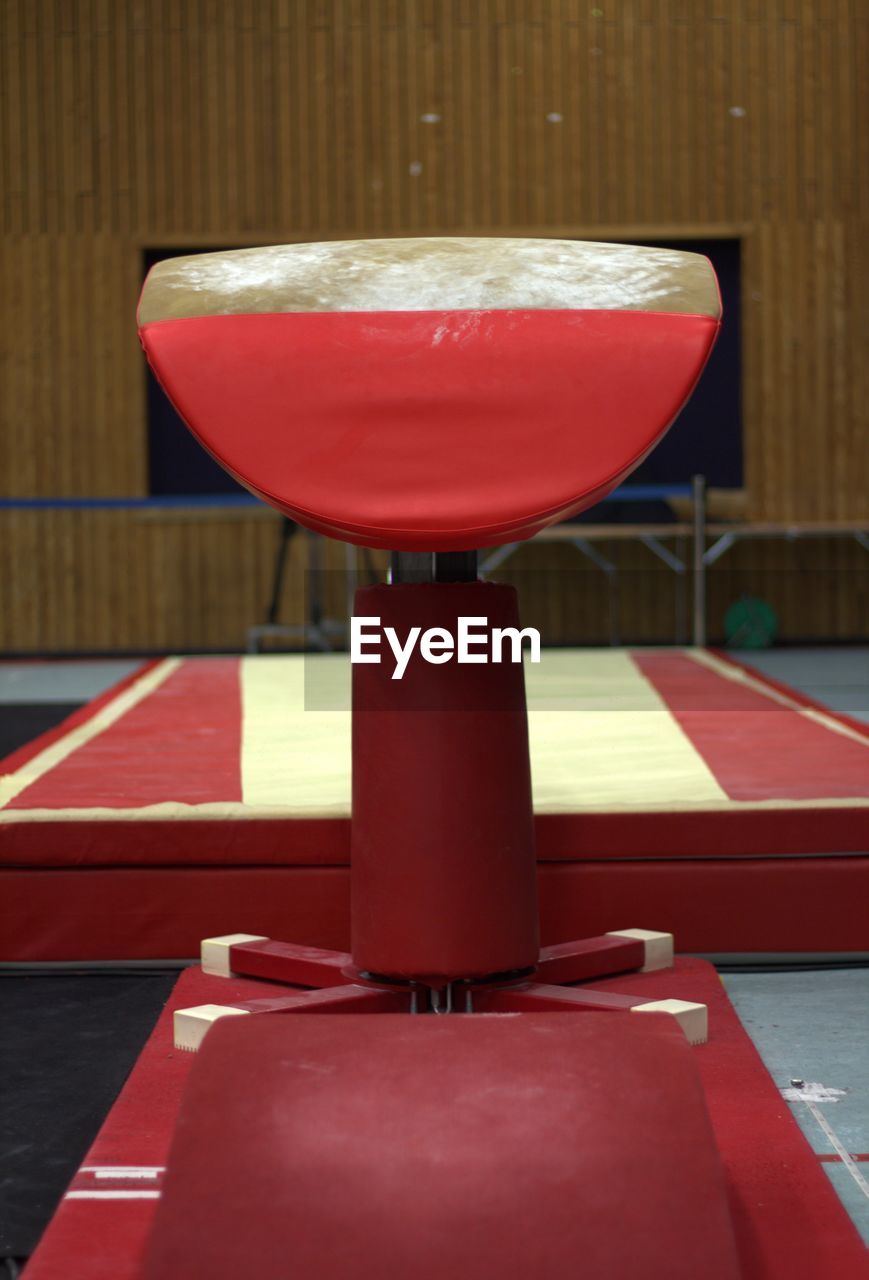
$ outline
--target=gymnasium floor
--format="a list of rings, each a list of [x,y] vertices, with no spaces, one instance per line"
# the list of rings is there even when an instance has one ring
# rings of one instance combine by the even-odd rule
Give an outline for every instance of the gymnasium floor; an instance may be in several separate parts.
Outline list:
[[[0,1003],[4,1113],[0,1127],[0,1258],[21,1260],[29,1254],[131,1066],[173,984],[175,974],[163,971],[87,972],[28,971],[7,967],[1,971]],[[787,1102],[869,1247],[869,970],[851,966],[756,970],[730,966],[723,974],[728,993],[779,1089],[788,1090]],[[5,754],[46,729],[135,669],[136,662],[0,662],[0,752]],[[869,722],[869,649],[813,648],[739,656],[765,674],[854,719]],[[9,1260],[7,1274],[17,1274]]]
[[[869,646],[847,647],[807,647],[740,653],[740,660],[766,675],[804,693],[833,710],[869,723]]]

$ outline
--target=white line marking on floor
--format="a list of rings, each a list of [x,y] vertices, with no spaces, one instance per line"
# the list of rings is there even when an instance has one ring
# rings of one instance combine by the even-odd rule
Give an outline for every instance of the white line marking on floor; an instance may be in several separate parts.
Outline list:
[[[806,1105],[825,1134],[846,1168],[862,1193],[869,1199],[869,1183],[865,1178],[850,1154],[841,1142],[821,1111],[813,1102],[807,1101]]]
[[[869,1200],[869,1184],[852,1157],[818,1106],[820,1102],[838,1102],[848,1091],[823,1086],[820,1082],[802,1082],[798,1085],[781,1089],[782,1097],[791,1102],[798,1101],[804,1103],[827,1138],[830,1144],[864,1196]]]
[[[159,1199],[161,1192],[154,1190],[74,1190],[66,1193],[64,1199],[69,1200],[121,1200],[144,1199]]]
[[[160,1173],[165,1172],[165,1166],[81,1166],[79,1173],[92,1173],[98,1178],[156,1178]]]

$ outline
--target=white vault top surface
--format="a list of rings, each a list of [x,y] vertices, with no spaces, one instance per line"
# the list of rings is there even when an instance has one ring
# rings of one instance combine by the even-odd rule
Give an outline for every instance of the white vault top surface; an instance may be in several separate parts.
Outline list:
[[[375,312],[461,310],[628,310],[719,317],[721,306],[713,267],[703,255],[660,248],[556,239],[429,237],[282,245],[167,259],[151,269],[139,308],[139,323],[213,315],[337,311]]]

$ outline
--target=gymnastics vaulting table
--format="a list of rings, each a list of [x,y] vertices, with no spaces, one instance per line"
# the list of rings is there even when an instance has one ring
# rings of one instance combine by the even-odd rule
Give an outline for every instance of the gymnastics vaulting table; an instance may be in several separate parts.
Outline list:
[[[411,633],[440,637],[439,657],[417,650],[397,682],[375,661],[354,666],[351,951],[345,956],[239,934],[203,943],[204,968],[312,988],[260,1002],[204,1006],[175,1015],[179,1043],[205,1048],[189,1087],[143,1273],[153,1277],[236,1270],[207,1240],[225,1211],[246,1203],[243,1249],[257,1274],[277,1274],[290,1245],[299,1275],[561,1275],[582,1250],[592,1275],[626,1274],[643,1254],[650,1274],[736,1276],[739,1270],[720,1166],[687,1042],[706,1039],[706,1006],[597,992],[567,984],[624,970],[661,968],[672,962],[672,937],[634,928],[540,952],[529,753],[522,662],[445,662],[442,647],[469,616],[515,634],[520,628],[514,590],[477,580],[476,549],[527,536],[594,503],[617,486],[653,446],[691,392],[717,333],[720,301],[710,264],[695,255],[551,241],[434,239],[295,246],[178,260],[151,271],[139,308],[140,333],[149,361],[184,418],[213,455],[254,492],[309,529],[393,552],[391,584],[358,590],[354,610],[406,641]],[[656,1193],[626,1221],[618,1151],[628,1133],[657,1164]],[[572,1212],[578,1146],[608,1152],[608,1175],[583,1182],[587,1214]],[[623,1076],[622,1104],[580,1106],[583,1078]],[[624,1012],[598,1037],[588,1022],[552,1014],[606,1009]],[[189,1189],[205,1178],[209,1209],[191,1230]],[[258,1064],[258,1089],[247,1092],[239,1053]],[[304,1063],[301,1087],[282,1088],[291,1059]],[[216,1104],[227,1122],[217,1134],[207,1121]],[[538,1220],[532,1237],[517,1210]]]
[[[522,662],[427,662],[417,648],[400,681],[381,663],[354,665],[351,947],[347,955],[241,934],[203,941],[203,971],[224,977],[226,999],[175,1011],[176,1044],[200,1050],[181,1103],[165,1181],[140,1270],[143,1280],[229,1276],[400,1277],[547,1278],[582,1273],[595,1280],[635,1276],[723,1280],[743,1274],[723,1171],[691,1045],[707,1039],[706,1004],[592,987],[588,980],[672,966],[672,936],[632,927],[540,950],[528,740]],[[416,628],[449,638],[470,615],[495,628],[519,630],[515,591],[476,580],[476,549],[525,537],[588,506],[613,489],[652,448],[690,393],[717,334],[720,301],[710,264],[695,255],[576,242],[437,239],[294,246],[174,260],[152,270],[139,307],[140,333],[148,358],[183,417],[212,454],[255,493],[310,529],[393,552],[392,582],[358,591],[355,610],[406,639]],[[237,977],[269,979],[270,994],[246,1000],[232,993]],[[628,1189],[638,1162],[647,1174],[642,1197]]]

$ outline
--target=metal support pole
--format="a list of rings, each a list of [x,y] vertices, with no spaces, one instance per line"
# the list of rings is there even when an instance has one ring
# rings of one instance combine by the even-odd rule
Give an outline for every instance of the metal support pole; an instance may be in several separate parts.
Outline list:
[[[437,582],[476,582],[478,574],[478,554],[476,550],[435,553],[435,578]]]
[[[706,564],[705,557],[706,535],[706,485],[705,476],[695,475],[692,479],[693,507],[693,567],[694,589],[693,612],[693,643],[695,647],[706,647]]]
[[[473,582],[477,580],[478,557],[476,550],[468,551],[427,553],[409,552],[392,552],[390,564],[390,583]]]
[[[435,558],[433,552],[391,552],[389,581],[393,584],[402,583],[416,583],[433,582],[435,575]]]

